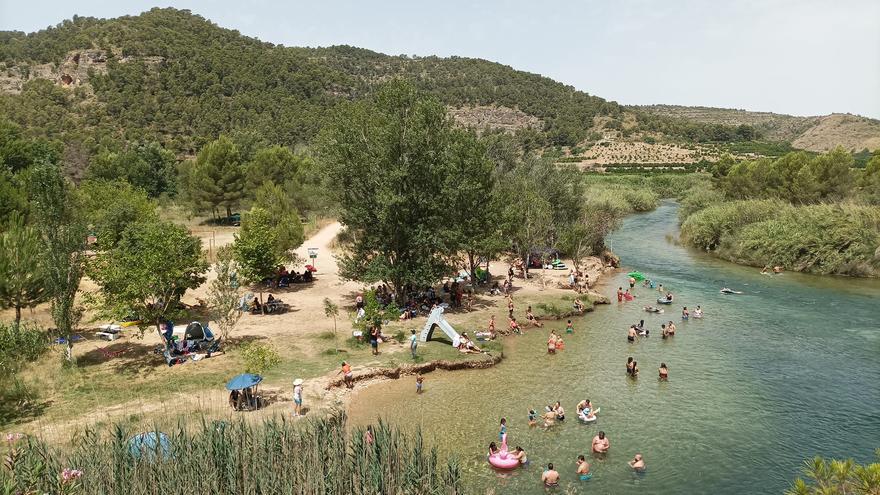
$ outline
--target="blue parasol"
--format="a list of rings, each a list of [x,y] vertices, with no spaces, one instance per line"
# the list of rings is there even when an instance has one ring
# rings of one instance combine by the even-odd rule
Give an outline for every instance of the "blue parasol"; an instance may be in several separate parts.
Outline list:
[[[233,378],[227,383],[226,388],[229,390],[240,390],[249,388],[259,384],[262,380],[262,376],[246,373],[245,374],[241,374]]]

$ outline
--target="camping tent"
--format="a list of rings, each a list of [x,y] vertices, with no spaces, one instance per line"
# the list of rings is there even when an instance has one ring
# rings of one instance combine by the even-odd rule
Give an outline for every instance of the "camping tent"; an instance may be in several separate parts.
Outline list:
[[[146,458],[148,460],[154,460],[157,456],[161,456],[162,461],[170,458],[170,442],[168,437],[165,433],[159,432],[145,432],[134,436],[128,441],[129,450],[130,454],[136,459]]]

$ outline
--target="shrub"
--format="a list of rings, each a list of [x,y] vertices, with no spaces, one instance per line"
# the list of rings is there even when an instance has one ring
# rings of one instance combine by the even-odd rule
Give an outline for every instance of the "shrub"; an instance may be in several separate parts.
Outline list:
[[[778,200],[745,200],[717,204],[700,211],[692,215],[682,224],[681,231],[682,238],[691,245],[701,249],[712,250],[718,247],[725,235],[738,230],[750,224],[770,219],[792,206]]]
[[[258,342],[252,342],[242,346],[241,351],[245,365],[247,373],[262,374],[280,364],[281,360],[279,354],[272,346]]]
[[[863,276],[875,275],[880,267],[880,260],[875,259],[874,253],[880,243],[880,208],[849,205],[814,205],[787,209],[777,217],[748,225],[724,242],[720,253],[723,257],[758,266],[771,264],[783,266],[787,269],[822,274],[839,274]]]
[[[44,330],[35,324],[23,323],[16,329],[14,324],[0,322],[0,377],[8,376],[18,371],[23,364],[36,360],[48,349],[49,343],[48,337]]]

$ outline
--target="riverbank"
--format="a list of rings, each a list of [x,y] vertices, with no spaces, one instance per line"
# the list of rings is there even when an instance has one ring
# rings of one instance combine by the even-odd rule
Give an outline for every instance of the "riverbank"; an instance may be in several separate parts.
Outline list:
[[[364,288],[359,284],[339,279],[333,254],[333,240],[341,227],[335,223],[322,229],[303,245],[301,256],[305,256],[306,247],[318,247],[317,277],[314,283],[275,291],[273,295],[291,304],[291,312],[274,315],[244,315],[231,335],[227,353],[169,368],[152,349],[160,343],[156,333],[148,331],[139,339],[134,328],[125,330],[121,339],[107,343],[90,332],[81,332],[86,338],[74,346],[77,366],[62,367],[60,354],[53,351],[22,373],[22,379],[36,393],[32,400],[33,413],[12,427],[20,432],[41,433],[62,443],[70,440],[70,431],[89,425],[120,423],[132,428],[150,428],[158,424],[172,425],[181,414],[221,419],[242,416],[229,411],[224,385],[229,378],[245,370],[238,346],[246,342],[264,342],[277,350],[282,363],[264,374],[261,390],[272,399],[266,409],[245,415],[257,419],[291,411],[290,384],[294,378],[304,378],[304,403],[313,413],[347,406],[349,393],[325,388],[336,379],[341,360],[352,364],[355,376],[368,375],[378,370],[396,370],[411,362],[408,345],[393,338],[380,346],[380,355],[372,356],[369,346],[350,338],[355,295]],[[524,323],[526,306],[532,305],[538,317],[553,322],[553,315],[543,313],[539,305],[554,309],[570,308],[576,292],[566,288],[568,271],[532,270],[530,280],[515,277],[513,294],[516,318]],[[458,331],[484,330],[491,315],[496,315],[499,328],[506,327],[506,298],[480,293],[473,299],[470,309],[447,310],[445,317]],[[433,363],[468,363],[476,357],[463,354],[444,342],[420,343],[418,366]],[[388,336],[409,335],[409,329],[421,330],[426,320],[425,316],[404,322],[390,322],[382,331]],[[591,258],[583,264],[594,288],[607,271],[598,258]],[[341,314],[336,322],[324,316],[323,301],[326,297],[340,306]],[[184,301],[195,306],[205,295],[207,284],[186,294]],[[503,277],[508,267],[504,262],[492,262],[489,269],[498,277]],[[501,355],[502,341],[484,344],[493,355]],[[583,296],[585,301],[598,299],[596,292]]]

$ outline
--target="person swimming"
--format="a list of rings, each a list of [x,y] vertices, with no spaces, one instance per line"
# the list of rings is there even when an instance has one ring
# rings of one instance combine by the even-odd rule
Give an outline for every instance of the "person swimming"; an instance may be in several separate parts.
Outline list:
[[[646,337],[650,336],[649,335],[649,331],[650,330],[645,327],[644,320],[640,320],[640,321],[636,328],[638,332],[638,335]]]
[[[634,458],[630,461],[628,463],[631,468],[636,471],[644,471],[646,467],[645,462],[641,454],[636,454]]]
[[[537,414],[535,410],[534,409],[530,409],[528,413],[528,425],[531,426],[535,426],[537,421]]]
[[[695,309],[693,313],[693,317],[696,318],[702,318],[703,316],[703,310],[702,312],[701,306],[698,305]]]

